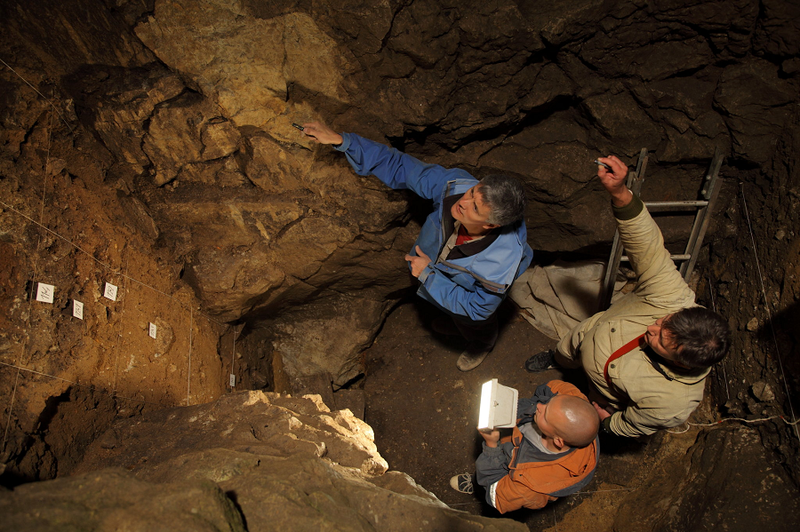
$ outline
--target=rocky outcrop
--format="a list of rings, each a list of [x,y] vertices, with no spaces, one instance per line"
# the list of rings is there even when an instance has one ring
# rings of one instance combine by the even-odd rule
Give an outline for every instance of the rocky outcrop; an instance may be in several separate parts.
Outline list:
[[[155,244],[161,233],[146,204],[114,170],[144,160],[137,143],[118,133],[141,133],[141,118],[175,90],[175,79],[160,71],[159,82],[145,75],[147,69],[132,70],[143,75],[139,83],[152,89],[152,102],[132,102],[130,90],[110,99],[98,122],[108,127],[88,132],[80,125],[70,101],[48,102],[24,82],[37,81],[24,68],[15,73],[5,68],[0,73],[5,108],[0,116],[0,305],[0,399],[3,410],[3,445],[0,455],[5,483],[13,484],[65,474],[82,447],[120,412],[209,401],[219,396],[226,388],[217,343],[225,327],[197,310],[200,303],[190,288],[180,281],[180,264],[170,250]],[[70,403],[77,430],[55,421],[56,412]],[[38,283],[53,286],[52,302],[36,301]],[[117,287],[114,298],[104,296],[107,283]],[[98,409],[100,421],[86,413]],[[110,78],[122,69],[106,69]],[[75,315],[76,304],[82,304],[80,318]],[[150,323],[157,328],[151,337]],[[49,431],[63,431],[63,437]]]
[[[361,370],[357,355],[402,289],[411,284],[401,256],[408,250],[416,228],[404,214],[409,204],[374,180],[355,177],[340,155],[313,145],[290,124],[315,119],[399,146],[432,162],[463,167],[476,173],[505,172],[524,179],[531,203],[527,220],[532,246],[546,250],[592,250],[610,237],[612,223],[595,215],[607,202],[596,191],[591,162],[597,155],[614,152],[629,159],[646,146],[652,153],[646,193],[660,194],[676,181],[694,187],[714,149],[719,147],[738,167],[769,164],[779,135],[794,119],[797,82],[791,60],[799,39],[777,21],[791,19],[795,7],[773,0],[761,10],[752,2],[639,5],[593,0],[580,0],[544,7],[501,1],[470,3],[468,8],[444,8],[429,0],[400,5],[380,2],[367,11],[355,2],[331,8],[257,2],[156,0],[148,7],[125,1],[111,19],[120,24],[136,22],[115,49],[130,49],[127,62],[91,61],[66,73],[65,84],[80,119],[111,153],[109,174],[125,183],[138,210],[153,220],[147,229],[184,261],[184,276],[208,311],[224,322],[242,320],[274,338],[274,356],[285,358],[289,381],[319,370],[319,360],[332,352],[316,340],[279,340],[306,308],[309,323],[326,314],[366,325],[354,339],[338,338],[336,361],[325,364],[339,386]],[[83,42],[87,57],[100,58],[99,41]],[[18,33],[23,19],[10,17]],[[369,275],[352,272],[355,264]]]
[[[0,4],[3,110],[0,114],[0,264],[0,390],[6,423],[2,461],[26,479],[53,475],[59,469],[45,439],[50,398],[62,396],[70,386],[97,387],[141,407],[210,400],[224,391],[229,372],[258,387],[302,388],[311,380],[343,387],[364,371],[361,355],[392,305],[414,285],[403,260],[427,206],[352,173],[340,154],[308,142],[290,123],[316,119],[393,145],[433,163],[465,168],[479,176],[500,171],[523,178],[530,203],[527,219],[531,246],[549,252],[604,252],[613,230],[606,198],[598,189],[591,162],[598,154],[617,153],[630,163],[643,146],[652,152],[643,196],[693,197],[715,147],[726,155],[722,196],[708,234],[710,265],[697,290],[702,302],[728,315],[736,332],[733,354],[713,379],[714,396],[730,415],[754,417],[786,412],[799,385],[795,358],[798,287],[797,182],[800,8],[789,0],[659,1],[572,0],[553,4],[494,0],[445,5],[434,0],[310,2],[126,0],[100,3],[88,0],[12,0]],[[784,427],[760,437],[784,458],[787,469],[800,479],[794,436]],[[43,279],[57,286],[55,304],[49,307],[31,301],[32,282]],[[83,323],[70,319],[67,306],[75,298],[90,301]],[[218,341],[233,321],[245,326],[234,349]],[[124,288],[122,301],[103,300],[100,289],[109,280]],[[152,343],[146,336],[149,322],[165,333]]]
[[[0,530],[55,531],[69,529],[92,530],[141,530],[218,531],[242,532],[247,530],[233,502],[213,482],[193,481],[158,485],[136,479],[132,474],[122,470],[109,469],[84,475],[23,486],[0,500],[0,504],[5,516]]]
[[[72,477],[20,487],[0,498],[0,508],[4,515],[0,530],[60,530],[69,525],[89,530],[131,529],[210,530],[318,530],[332,528],[346,530],[528,530],[523,524],[510,520],[479,517],[450,509],[404,474],[390,471],[375,447],[371,428],[346,410],[332,412],[315,396],[294,397],[262,392],[249,392],[226,396],[213,403],[162,411],[114,425],[93,444]]]
[[[661,463],[647,483],[656,489],[638,492],[626,498],[614,520],[613,530],[711,530],[716,529],[745,530],[755,522],[776,532],[795,530],[800,524],[800,504],[791,480],[781,468],[776,468],[770,452],[766,449],[756,429],[742,428],[716,429],[700,435],[697,442],[686,455],[675,455]]]

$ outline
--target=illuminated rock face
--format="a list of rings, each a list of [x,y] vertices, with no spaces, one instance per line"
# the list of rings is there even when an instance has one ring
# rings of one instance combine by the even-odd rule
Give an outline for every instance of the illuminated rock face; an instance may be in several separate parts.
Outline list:
[[[8,13],[9,34],[27,45],[45,71],[61,74],[75,116],[109,153],[97,170],[117,185],[146,236],[173,253],[203,310],[223,322],[246,321],[270,342],[288,380],[323,372],[339,387],[363,370],[357,355],[372,339],[387,310],[410,283],[403,257],[412,244],[417,224],[406,215],[408,204],[372,178],[355,177],[340,154],[313,144],[290,124],[316,119],[403,148],[429,161],[466,168],[479,176],[502,171],[524,179],[530,202],[527,218],[531,246],[542,251],[593,250],[609,239],[613,228],[604,197],[592,182],[596,155],[614,153],[631,162],[643,146],[652,152],[646,195],[669,196],[684,187],[691,197],[716,146],[743,165],[769,166],[775,153],[775,141],[795,111],[798,37],[777,21],[792,20],[789,4],[775,2],[761,12],[751,3],[638,6],[584,0],[540,6],[501,1],[446,7],[430,0],[397,7],[388,2],[317,4],[208,0],[158,0],[147,4],[120,2],[117,10],[101,13],[95,33],[56,2]],[[55,37],[33,22],[50,15],[65,29]],[[304,335],[281,339],[286,330],[314,329],[327,333],[303,342]],[[84,0],[74,0],[75,13],[92,9]],[[11,135],[12,152],[25,127]],[[336,314],[339,325],[317,321]],[[355,327],[353,338],[334,332]]]
[[[165,410],[117,423],[93,443],[71,477],[24,486],[0,500],[5,529],[53,530],[70,525],[90,529],[106,529],[113,523],[128,529],[168,528],[172,530],[319,530],[333,528],[352,530],[528,530],[521,522],[480,517],[452,510],[402,472],[387,472],[388,465],[376,449],[371,428],[348,410],[331,412],[317,396],[294,397],[262,392],[243,392],[200,406]]]

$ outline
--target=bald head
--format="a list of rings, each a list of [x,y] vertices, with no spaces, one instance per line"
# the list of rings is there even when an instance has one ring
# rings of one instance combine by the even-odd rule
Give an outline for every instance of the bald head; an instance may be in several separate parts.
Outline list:
[[[550,400],[551,412],[556,415],[551,417],[552,426],[565,443],[571,447],[584,447],[590,444],[596,437],[599,427],[599,417],[593,406],[586,399],[567,395],[558,395]]]

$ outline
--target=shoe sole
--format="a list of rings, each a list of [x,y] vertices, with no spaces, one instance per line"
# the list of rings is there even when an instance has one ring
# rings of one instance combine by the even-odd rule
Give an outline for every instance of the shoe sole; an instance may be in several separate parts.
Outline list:
[[[545,371],[553,369],[558,369],[558,366],[554,365],[550,365],[546,367],[539,369],[530,369],[526,366],[525,365],[525,370],[532,373],[536,373],[538,372]]]
[[[473,487],[470,481],[470,491],[459,489],[459,476],[451,477],[450,484],[451,488],[458,492],[466,494],[474,494],[474,485]]]

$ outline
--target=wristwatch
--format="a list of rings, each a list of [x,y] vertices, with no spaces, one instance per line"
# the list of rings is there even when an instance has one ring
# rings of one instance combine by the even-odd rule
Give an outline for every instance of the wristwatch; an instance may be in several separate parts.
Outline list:
[[[611,430],[610,425],[612,416],[609,416],[602,421],[600,425],[600,432],[607,435],[614,435],[614,434]]]

